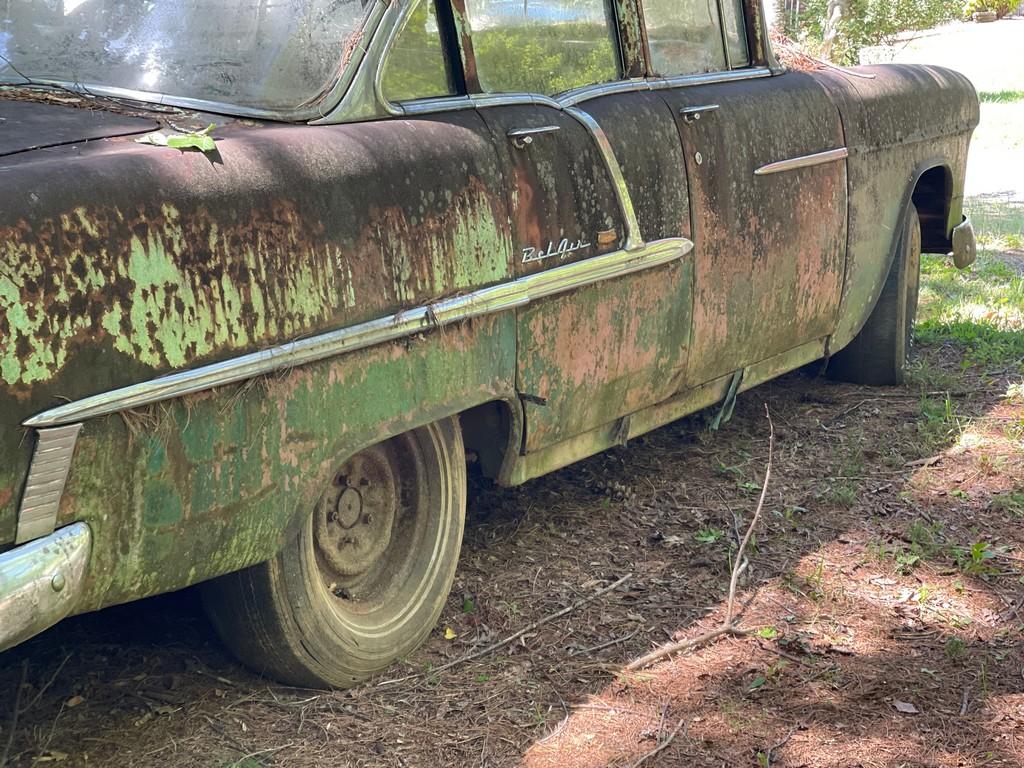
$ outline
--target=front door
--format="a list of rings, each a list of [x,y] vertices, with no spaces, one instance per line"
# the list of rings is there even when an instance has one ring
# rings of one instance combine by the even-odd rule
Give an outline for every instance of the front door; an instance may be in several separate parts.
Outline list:
[[[691,301],[689,265],[678,261],[623,276],[614,276],[549,297],[536,299],[520,311],[518,320],[517,387],[523,402],[526,429],[523,449],[528,453],[605,424],[666,397],[677,389],[684,360]],[[587,262],[601,255],[625,250],[629,231],[609,169],[590,128],[563,110],[532,105],[489,108],[481,111],[499,146],[499,157],[506,169],[517,276],[535,275],[572,265],[587,269]],[[635,104],[640,117],[650,109],[657,109],[664,128],[672,129],[671,117],[662,103]],[[665,215],[675,218],[677,237],[686,218],[685,195],[677,195],[677,203]],[[671,148],[679,151],[673,135]]]
[[[548,98],[568,89],[622,77],[614,0],[576,0],[555,10],[542,4],[518,5],[496,0],[454,0],[468,90],[487,94],[524,93],[517,103],[479,108],[494,140],[505,175],[518,277],[573,274],[591,270],[604,255],[621,254],[615,267],[590,282],[557,294],[532,299],[518,316],[517,384],[525,414],[524,454],[543,449],[600,426],[626,437],[629,425],[622,417],[675,393],[682,379],[692,298],[690,263],[676,257],[631,271],[629,257],[645,253],[642,239],[689,234],[685,177],[661,173],[666,157],[683,162],[673,119],[663,101],[648,94],[629,94],[565,109]],[[633,192],[644,207],[642,213],[632,206]],[[641,219],[653,229],[648,235],[637,222]]]

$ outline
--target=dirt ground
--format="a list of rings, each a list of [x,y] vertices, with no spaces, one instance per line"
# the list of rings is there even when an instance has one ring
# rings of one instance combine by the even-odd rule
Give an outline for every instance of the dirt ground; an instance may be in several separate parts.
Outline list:
[[[834,383],[801,371],[742,395],[732,422],[713,434],[692,418],[515,490],[473,482],[466,538],[455,588],[430,642],[385,679],[345,693],[298,690],[271,684],[237,665],[215,638],[190,591],[70,620],[1,657],[0,751],[9,738],[9,765],[111,766],[627,766],[663,745],[645,766],[1024,766],[1024,396],[1017,375],[974,368],[961,378],[958,348],[942,344],[924,349],[916,367],[927,375],[905,388],[868,389]],[[775,463],[763,520],[741,585],[742,625],[755,634],[721,640],[688,657],[669,659],[641,672],[623,673],[623,664],[674,637],[692,636],[720,622],[736,538],[755,508],[767,457],[766,402],[776,425]],[[558,611],[628,573],[625,584],[493,653],[435,676],[430,670]],[[956,379],[948,395],[920,393],[945,372]]]

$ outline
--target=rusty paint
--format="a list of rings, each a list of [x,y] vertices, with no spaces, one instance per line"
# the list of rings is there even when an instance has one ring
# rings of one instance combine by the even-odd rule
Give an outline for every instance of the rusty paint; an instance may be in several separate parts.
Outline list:
[[[898,222],[920,173],[932,167],[947,168],[953,184],[947,199],[940,200],[941,211],[924,211],[923,220],[946,214],[942,234],[948,239],[953,227],[960,222],[968,144],[979,119],[979,104],[973,87],[963,75],[944,68],[929,66],[888,65],[863,68],[863,72],[875,76],[871,79],[848,77],[834,72],[816,72],[813,76],[822,83],[836,102],[842,116],[849,153],[849,233],[846,275],[831,347],[836,350],[847,344],[864,325],[879,295],[896,249]]]
[[[513,417],[527,455],[508,457],[501,470],[505,482],[520,482],[717,400],[733,370],[745,369],[745,388],[821,355],[829,335],[844,344],[867,315],[885,270],[902,187],[924,163],[947,162],[954,185],[946,220],[959,216],[967,143],[978,113],[964,80],[943,70],[890,67],[863,81],[828,72],[604,97],[583,104],[603,128],[618,158],[644,238],[693,236],[698,245],[691,258],[433,333],[86,424],[60,512],[61,522],[88,521],[95,539],[83,611],[191,584],[269,558],[311,508],[322,484],[348,454],[396,433],[493,400],[525,402]],[[554,109],[535,105],[498,107],[434,117],[329,127],[231,124],[219,130],[217,158],[112,140],[17,154],[0,161],[9,189],[0,217],[0,547],[13,539],[14,514],[31,444],[18,426],[23,419],[65,397],[75,398],[363,320],[566,262],[521,264],[520,249],[566,238],[593,243],[573,260],[620,248],[625,227],[602,156],[581,124]],[[849,178],[842,163],[756,181],[751,172],[761,164],[845,144],[850,145]],[[522,150],[506,141],[507,130],[556,123],[561,129]],[[698,126],[677,122],[678,108],[697,103],[721,103],[721,109]]]
[[[488,131],[478,115],[463,113],[422,120],[328,127],[234,126],[221,130],[218,159],[120,141],[23,153],[4,159],[3,170],[22,192],[5,201],[0,220],[0,396],[11,405],[0,410],[0,487],[21,487],[30,447],[18,425],[27,416],[65,398],[73,399],[300,336],[363,321],[444,295],[511,278],[512,245],[505,200]],[[13,526],[15,497],[0,506],[0,541]]]
[[[695,296],[692,344],[687,373],[688,383],[697,384],[740,369],[748,363],[773,356],[809,339],[824,336],[832,332],[843,278],[846,238],[846,172],[842,162],[755,178],[752,170],[768,163],[844,145],[840,114],[826,93],[810,76],[798,72],[763,80],[665,90],[664,97],[677,117],[693,202],[695,254]],[[686,122],[680,114],[682,108],[707,104],[721,105],[709,118]]]

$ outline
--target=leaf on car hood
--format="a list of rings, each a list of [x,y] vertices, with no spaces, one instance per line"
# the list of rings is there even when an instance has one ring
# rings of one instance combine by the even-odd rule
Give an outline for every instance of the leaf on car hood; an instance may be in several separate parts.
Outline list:
[[[169,147],[182,150],[187,149],[197,149],[203,152],[209,152],[217,150],[214,138],[209,135],[216,125],[212,124],[199,131],[178,133],[166,133],[162,131],[158,131],[147,134],[137,139],[137,142]]]

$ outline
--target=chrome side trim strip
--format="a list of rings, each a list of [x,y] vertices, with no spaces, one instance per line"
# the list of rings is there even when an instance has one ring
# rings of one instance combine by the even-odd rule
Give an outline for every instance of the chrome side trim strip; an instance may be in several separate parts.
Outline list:
[[[508,94],[482,94],[444,97],[439,98],[415,100],[397,103],[388,102],[389,106],[397,114],[403,116],[416,116],[470,109],[474,109],[499,106],[540,105],[560,110],[562,106],[558,101],[538,94],[522,93],[510,93]]]
[[[577,107],[566,107],[563,112],[571,116],[588,129],[594,139],[603,158],[615,191],[620,210],[623,216],[626,229],[625,249],[629,252],[643,247],[644,243],[628,187],[614,151],[603,129],[590,114]]]
[[[849,153],[846,147],[839,148],[797,157],[767,164],[758,168],[754,171],[754,175],[767,175],[826,163],[847,158]]]
[[[64,618],[73,610],[81,595],[85,572],[91,548],[91,532],[88,525],[78,522],[40,539],[0,554],[0,652],[5,650],[35,635]]]
[[[15,543],[19,544],[50,534],[55,528],[61,499],[69,471],[81,423],[38,430],[36,444],[18,515]]]
[[[517,279],[308,338],[300,339],[260,351],[88,397],[50,409],[25,420],[24,426],[40,428],[69,423],[139,407],[241,381],[282,369],[294,367],[436,329],[450,324],[523,306],[538,299],[669,263],[682,257],[693,249],[692,241],[681,237],[650,242],[633,250],[620,250],[525,276]]]
[[[539,104],[556,108],[565,108],[575,106],[588,100],[610,95],[643,91],[654,91],[696,85],[714,84],[768,77],[773,75],[769,68],[757,67],[748,69],[661,78],[634,79],[586,86],[568,91],[556,98],[530,93],[486,94],[421,99],[389,104],[389,111],[405,116],[422,115],[451,111],[460,109],[530,104]]]

